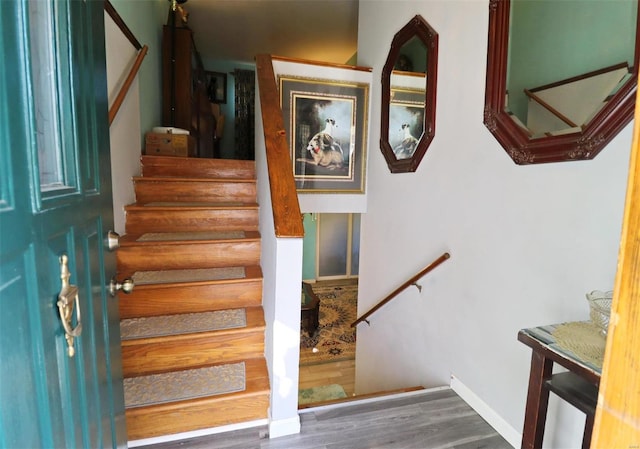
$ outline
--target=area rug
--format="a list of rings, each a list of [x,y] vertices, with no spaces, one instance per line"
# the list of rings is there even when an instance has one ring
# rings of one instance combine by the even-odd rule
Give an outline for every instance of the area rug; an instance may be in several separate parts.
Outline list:
[[[300,365],[308,365],[354,359],[355,353],[356,331],[350,325],[357,317],[357,285],[345,285],[322,287],[314,285],[313,289],[320,300],[319,323],[318,331],[310,338],[305,332],[301,333],[300,356]]]
[[[342,386],[335,384],[330,385],[320,386],[300,390],[299,393],[298,403],[301,405],[312,403],[328,401],[346,398],[347,396]]]

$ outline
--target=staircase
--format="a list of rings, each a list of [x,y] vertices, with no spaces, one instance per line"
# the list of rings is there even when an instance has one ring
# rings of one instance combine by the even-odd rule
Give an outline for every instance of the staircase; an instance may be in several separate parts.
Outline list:
[[[142,156],[142,176],[133,179],[137,203],[126,206],[126,235],[121,238],[117,253],[118,279],[133,278],[136,288],[128,295],[120,295],[120,308],[127,433],[129,441],[266,418],[269,401],[269,382],[264,353],[265,320],[262,305],[262,279],[254,161]]]

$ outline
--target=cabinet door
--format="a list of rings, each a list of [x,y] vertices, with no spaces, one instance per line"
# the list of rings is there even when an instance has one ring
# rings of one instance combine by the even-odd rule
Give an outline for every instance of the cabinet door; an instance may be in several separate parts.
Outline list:
[[[190,130],[192,126],[192,103],[193,91],[192,66],[192,31],[185,28],[175,28],[165,25],[163,29],[162,52],[163,83],[162,114],[163,126],[170,126]]]

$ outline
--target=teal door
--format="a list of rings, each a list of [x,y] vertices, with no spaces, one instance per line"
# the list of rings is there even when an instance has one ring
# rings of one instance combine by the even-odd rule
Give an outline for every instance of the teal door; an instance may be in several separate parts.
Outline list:
[[[105,237],[112,225],[112,209],[107,108],[103,2],[94,0],[17,0],[0,4],[0,224],[0,448],[113,448],[126,446],[117,297],[111,296],[106,285],[115,273],[115,255],[105,247]]]

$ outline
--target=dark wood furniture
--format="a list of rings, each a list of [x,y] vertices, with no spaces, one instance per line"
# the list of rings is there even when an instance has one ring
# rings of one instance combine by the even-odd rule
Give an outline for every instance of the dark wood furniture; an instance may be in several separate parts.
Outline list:
[[[163,27],[162,54],[162,69],[163,73],[162,92],[162,125],[168,127],[174,127],[188,130],[195,139],[195,155],[199,157],[214,157],[214,143],[216,123],[207,94],[205,72],[194,44],[192,30],[185,26],[168,24]]]
[[[319,315],[320,301],[316,294],[313,291],[312,286],[308,283],[302,282],[301,311],[301,330],[308,332],[309,337],[313,336],[319,327]]]
[[[573,353],[563,349],[556,341],[552,334],[557,325],[550,325],[520,330],[518,334],[518,340],[532,348],[532,354],[529,383],[522,442],[522,448],[535,449],[542,447],[548,402],[549,392],[553,392],[586,414],[586,420],[583,438],[582,449],[590,448],[591,434],[594,421],[601,372],[601,368],[581,359]],[[569,370],[567,372],[552,374],[554,362]]]

